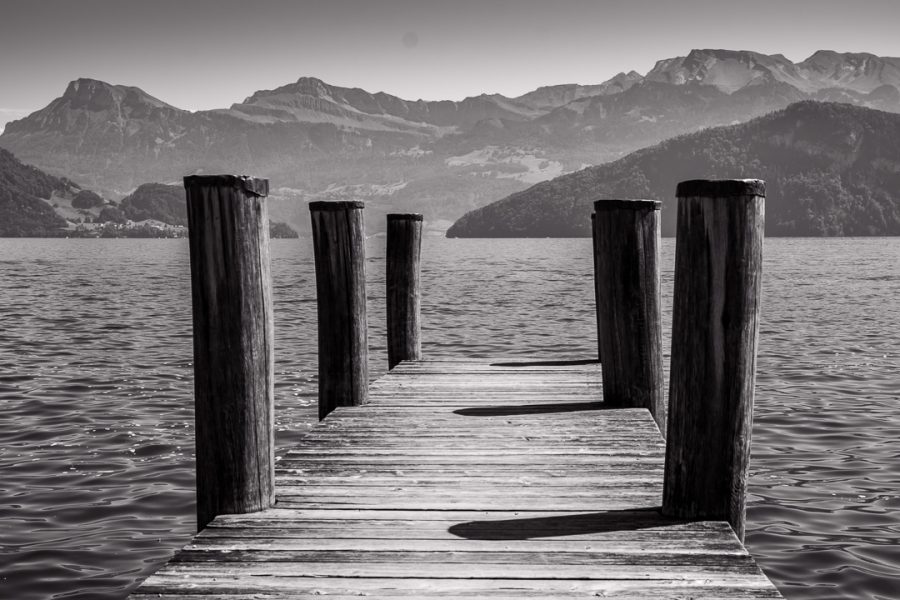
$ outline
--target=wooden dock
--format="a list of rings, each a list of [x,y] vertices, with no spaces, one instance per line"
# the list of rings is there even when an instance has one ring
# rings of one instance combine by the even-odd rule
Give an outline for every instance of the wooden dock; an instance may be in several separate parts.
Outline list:
[[[598,362],[421,360],[419,264],[423,216],[415,214],[389,215],[385,273],[389,373],[369,387],[364,205],[359,201],[310,202],[316,273],[320,423],[274,464],[274,335],[265,198],[269,182],[241,175],[185,177],[191,245],[197,459],[198,536],[136,591],[133,598],[262,600],[317,598],[542,598],[599,597],[687,599],[781,598],[742,545],[753,398],[763,231],[764,183],[758,180],[688,181],[678,185],[679,210],[672,353],[668,420],[665,415],[659,291],[659,201],[606,199],[594,202],[594,282],[603,377]],[[667,447],[657,424],[666,424]]]
[[[556,362],[429,360],[402,363],[369,387],[368,405],[337,408],[276,463],[275,507],[250,514],[219,515],[165,566],[133,593],[133,599],[195,600],[204,597],[270,600],[318,598],[567,598],[584,597],[692,599],[781,598],[725,521],[679,521],[661,516],[665,444],[649,411],[642,408],[604,408],[599,364],[591,361]]]

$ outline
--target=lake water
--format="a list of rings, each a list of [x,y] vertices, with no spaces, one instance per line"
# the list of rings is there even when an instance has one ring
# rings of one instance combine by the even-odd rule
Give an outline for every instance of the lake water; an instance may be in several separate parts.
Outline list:
[[[188,541],[194,531],[192,359],[188,250],[186,240],[1,240],[0,254],[0,597],[18,600],[56,598],[92,600],[120,598]],[[900,595],[900,238],[767,240],[746,545],[786,596],[797,599],[888,599]],[[590,239],[454,240],[428,238],[423,249],[423,335],[425,356],[587,358],[596,354]],[[276,331],[276,389],[278,444],[283,447],[315,421],[316,334],[314,268],[309,240],[275,240],[273,246]],[[385,371],[383,272],[384,237],[368,240],[372,375]],[[663,240],[664,347],[668,361],[674,240]]]

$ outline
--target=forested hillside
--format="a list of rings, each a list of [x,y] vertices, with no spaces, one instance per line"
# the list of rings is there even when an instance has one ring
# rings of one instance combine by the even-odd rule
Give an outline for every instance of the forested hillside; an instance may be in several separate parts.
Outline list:
[[[74,187],[70,182],[47,174],[34,167],[21,163],[8,151],[0,149],[0,237],[36,237],[61,235],[66,223],[45,200],[49,199],[56,193],[66,193],[72,191]]]
[[[544,182],[465,215],[450,228],[447,237],[509,237],[588,236],[592,200],[608,197],[662,199],[663,236],[675,234],[674,192],[678,181],[701,178],[760,178],[767,181],[766,232],[776,236],[900,235],[900,115],[841,104],[804,101],[744,124],[714,128],[668,140],[608,164],[592,167]]]

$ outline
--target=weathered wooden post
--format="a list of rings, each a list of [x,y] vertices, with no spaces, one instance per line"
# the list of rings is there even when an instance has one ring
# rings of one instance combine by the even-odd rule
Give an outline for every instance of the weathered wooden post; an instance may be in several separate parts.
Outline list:
[[[420,267],[423,214],[387,214],[386,286],[388,356],[389,370],[404,360],[421,360],[420,313],[421,300],[420,289]]]
[[[596,250],[596,271],[600,352],[603,358],[602,382],[604,402],[615,407],[647,407],[661,431],[665,432],[665,410],[663,402],[664,381],[662,368],[659,275],[660,202],[652,200],[599,200],[594,203],[595,212],[594,231]]]
[[[319,418],[322,419],[338,406],[354,406],[364,404],[367,399],[368,383],[368,359],[365,275],[365,237],[363,217],[364,202],[358,201],[322,202],[310,202],[316,273],[318,317],[318,338]]]
[[[593,268],[593,276],[595,303],[595,311],[597,331],[598,360],[602,361],[602,354],[600,348],[600,308],[599,304],[600,282],[597,271],[597,238],[595,225],[596,217],[596,213],[591,213],[591,220],[592,246]]]
[[[739,539],[744,540],[745,499],[751,435],[764,228],[765,183],[759,180],[683,181],[677,186],[678,208],[669,416],[663,504],[664,515],[694,519],[728,519]]]
[[[191,266],[194,352],[197,496],[197,529],[203,529],[216,515],[253,512],[272,506],[274,499],[274,441],[273,424],[274,372],[273,319],[269,248],[269,224],[265,199],[268,192],[268,180],[249,177],[218,175],[185,177]]]

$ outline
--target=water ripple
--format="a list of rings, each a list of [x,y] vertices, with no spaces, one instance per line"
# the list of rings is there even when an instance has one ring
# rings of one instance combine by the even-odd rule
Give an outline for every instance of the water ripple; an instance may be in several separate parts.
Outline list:
[[[192,366],[188,256],[185,240],[0,240],[0,313],[4,322],[0,355],[0,511],[3,533],[0,549],[0,596],[19,599],[119,599],[189,539],[194,530]],[[747,545],[789,599],[896,599],[900,562],[900,380],[900,303],[896,301],[900,239],[767,240],[748,522]],[[426,238],[423,274],[423,341],[427,356],[552,356],[559,359],[591,357],[596,352],[589,240],[450,240]],[[276,324],[276,427],[279,449],[289,444],[315,421],[316,347],[314,271],[308,239],[272,242]],[[385,371],[383,238],[369,240],[368,278],[372,377]],[[662,272],[664,347],[668,358],[674,243],[664,239]]]

